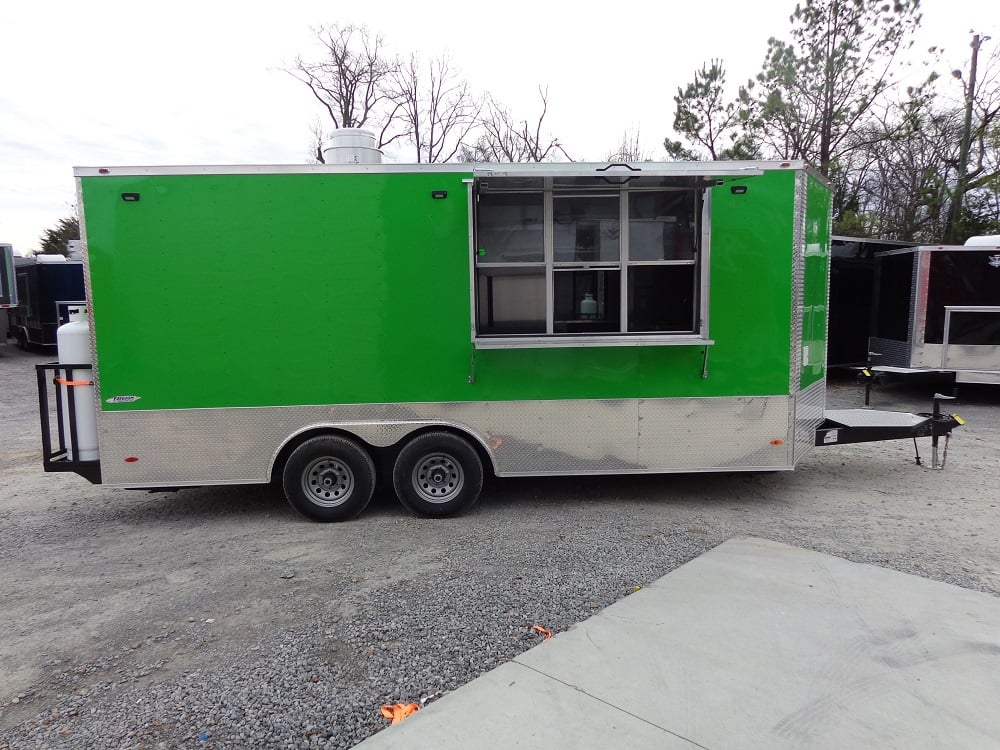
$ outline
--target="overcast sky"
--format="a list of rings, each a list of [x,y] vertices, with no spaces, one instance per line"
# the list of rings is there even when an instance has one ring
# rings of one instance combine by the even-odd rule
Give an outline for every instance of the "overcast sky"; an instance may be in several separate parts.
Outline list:
[[[189,164],[288,164],[308,161],[309,124],[324,113],[304,86],[282,71],[298,55],[317,55],[313,26],[332,22],[364,24],[381,33],[392,50],[432,57],[449,51],[454,64],[477,91],[490,93],[522,117],[537,117],[537,85],[549,86],[549,127],[575,159],[600,160],[617,146],[626,130],[638,131],[644,148],[656,159],[665,157],[660,144],[670,131],[676,89],[691,80],[693,71],[711,58],[721,58],[734,86],[759,71],[769,35],[787,37],[789,15],[796,0],[662,0],[603,3],[509,0],[499,3],[383,0],[373,3],[299,0],[263,4],[216,0],[153,2],[7,0],[0,9],[0,239],[12,243],[19,254],[37,249],[41,232],[74,211],[73,166]],[[1000,38],[998,5],[982,0],[925,0],[920,46],[944,46],[949,67],[964,67],[969,54],[970,28]]]

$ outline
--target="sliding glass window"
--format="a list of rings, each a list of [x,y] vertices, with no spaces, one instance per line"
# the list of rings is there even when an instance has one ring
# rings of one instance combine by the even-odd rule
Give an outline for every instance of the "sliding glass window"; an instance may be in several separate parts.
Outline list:
[[[508,335],[543,334],[547,332],[545,243],[544,238],[544,194],[539,193],[486,193],[479,195],[476,228],[477,251],[476,264],[477,330],[480,335]]]
[[[687,190],[659,190],[628,193],[628,332],[694,333],[698,328],[698,236],[696,230],[696,202],[694,192]]]
[[[643,333],[693,335],[700,333],[699,309],[701,280],[699,244],[700,192],[689,188],[644,190],[614,187],[583,190],[547,189],[535,192],[479,192],[476,207],[476,265],[475,280],[477,336],[602,335]]]

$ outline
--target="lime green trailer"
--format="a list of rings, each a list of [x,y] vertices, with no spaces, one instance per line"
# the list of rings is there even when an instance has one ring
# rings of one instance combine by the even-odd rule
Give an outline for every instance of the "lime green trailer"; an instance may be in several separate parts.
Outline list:
[[[372,494],[378,461],[389,462],[397,495],[410,508],[431,515],[451,515],[478,497],[485,467],[499,476],[789,470],[811,452],[824,416],[831,194],[824,179],[800,161],[703,163],[435,165],[356,164],[339,166],[87,168],[76,169],[84,242],[99,460],[78,461],[70,446],[45,468],[73,470],[114,487],[153,488],[281,481],[292,506],[316,520],[343,520],[362,510]],[[63,381],[80,382],[80,371],[64,364]]]

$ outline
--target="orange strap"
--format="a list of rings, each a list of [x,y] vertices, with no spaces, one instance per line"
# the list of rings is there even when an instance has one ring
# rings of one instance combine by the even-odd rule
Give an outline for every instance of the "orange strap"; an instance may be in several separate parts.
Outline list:
[[[408,704],[401,704],[385,705],[381,706],[381,712],[384,717],[391,720],[391,724],[397,724],[421,708],[417,703],[410,703]]]
[[[532,629],[543,635],[543,642],[549,640],[553,635],[551,631],[539,625],[534,625]]]
[[[94,384],[93,381],[88,381],[68,380],[58,377],[54,379],[55,383],[66,386],[91,386]]]

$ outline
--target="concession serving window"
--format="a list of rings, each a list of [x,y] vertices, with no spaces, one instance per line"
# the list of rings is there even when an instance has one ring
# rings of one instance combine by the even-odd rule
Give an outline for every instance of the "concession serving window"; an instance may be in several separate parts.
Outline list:
[[[666,344],[705,343],[707,339],[708,235],[705,228],[715,174],[652,174],[620,164],[596,169],[592,165],[562,174],[535,173],[525,164],[523,172],[478,175],[473,186],[475,343],[480,347]]]

